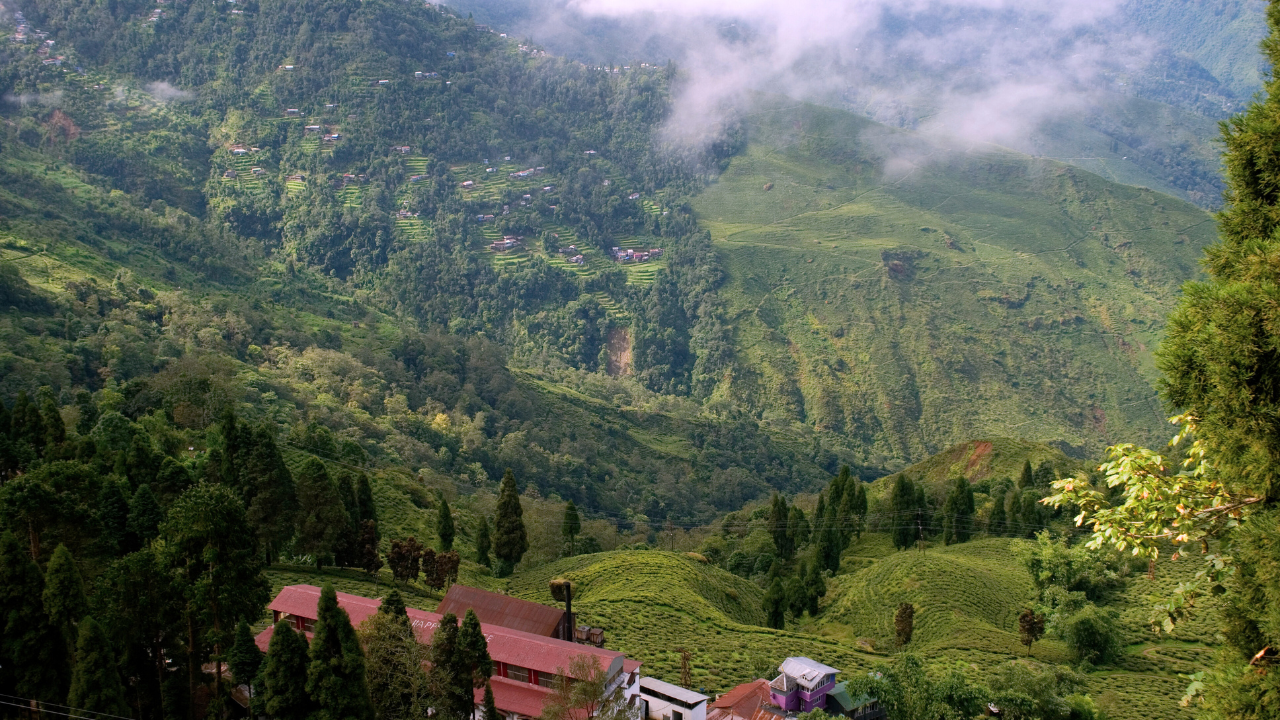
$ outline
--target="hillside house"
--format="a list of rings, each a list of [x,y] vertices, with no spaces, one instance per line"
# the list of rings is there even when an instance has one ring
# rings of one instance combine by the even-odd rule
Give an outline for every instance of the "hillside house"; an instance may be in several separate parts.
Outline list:
[[[252,167],[250,170],[251,174],[255,176],[261,176],[265,174],[264,168],[258,167]]]
[[[475,186],[475,181],[464,181],[461,187],[469,189]]]
[[[338,105],[334,103],[329,103],[325,104],[325,109],[328,110],[332,110],[337,109]]]
[[[323,141],[332,143],[337,141],[342,138],[340,133],[334,133],[330,134],[323,135]]]
[[[761,679],[740,685],[717,697],[707,710],[707,720],[783,720],[786,716],[780,709],[771,704],[768,680]]]
[[[299,182],[305,182],[305,175],[301,174],[290,175],[287,179],[290,181]]]
[[[569,258],[569,262],[576,264],[581,266],[585,264],[585,259],[583,255],[579,254]]]
[[[840,671],[805,657],[789,657],[779,666],[780,673],[770,684],[771,702],[786,712],[809,712],[816,708],[825,708],[827,704],[827,696],[835,686],[835,676]]]
[[[301,114],[299,109],[294,108],[290,108],[285,110],[285,117],[300,117]]]
[[[409,177],[409,183],[414,183],[422,181],[429,177],[426,175],[413,175]]]
[[[224,172],[222,177],[226,179],[235,179],[237,176],[237,172],[233,169],[229,169]]]
[[[391,148],[393,152],[396,152],[400,154],[409,154],[412,150],[411,146],[396,146]]]
[[[244,146],[240,145],[232,145],[230,149],[232,154],[238,156],[246,154],[248,151]]]
[[[390,81],[386,79],[380,79],[382,80],[377,80],[374,84],[377,86],[383,86],[388,85]]]
[[[708,696],[668,683],[649,677],[643,677],[639,679],[640,720],[706,720]]]
[[[522,244],[518,238],[511,236],[506,236],[500,240],[496,240],[491,243],[490,248],[496,252],[505,252],[519,247]]]
[[[322,129],[320,125],[308,125],[304,127],[304,133],[318,132]]]
[[[621,652],[586,646],[482,621],[481,628],[486,638],[490,655],[494,662],[494,672],[490,680],[496,706],[508,720],[531,720],[539,717],[561,670],[569,668],[572,659],[583,655],[596,661],[605,673],[609,691],[622,686],[630,701],[638,697],[641,662],[627,659]],[[307,585],[285,586],[268,606],[276,622],[284,620],[310,637],[316,621],[320,588]],[[358,626],[379,610],[381,600],[337,592],[338,605],[346,611],[353,625]],[[407,612],[418,641],[428,645],[443,615],[410,608]],[[274,625],[255,637],[256,645],[265,652],[274,631]],[[474,698],[477,706],[483,706],[483,690],[476,690]],[[454,613],[464,605],[455,603],[441,609]]]

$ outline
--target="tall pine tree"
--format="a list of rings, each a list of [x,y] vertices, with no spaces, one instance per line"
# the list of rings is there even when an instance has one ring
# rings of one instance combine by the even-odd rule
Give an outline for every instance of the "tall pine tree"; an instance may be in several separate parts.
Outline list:
[[[262,673],[261,707],[267,717],[277,720],[306,720],[311,713],[312,704],[306,690],[309,660],[307,641],[302,633],[295,631],[285,619],[275,625]]]
[[[334,553],[343,534],[348,531],[349,519],[337,487],[329,475],[323,463],[311,457],[302,467],[296,479],[299,507],[296,547],[298,551],[313,555],[318,568]]]
[[[576,554],[575,540],[577,535],[581,532],[581,520],[578,511],[574,502],[571,499],[566,505],[561,525],[561,533],[562,537],[569,547],[568,555],[572,556]]]
[[[126,701],[124,684],[121,679],[111,641],[100,625],[91,617],[86,617],[80,622],[76,652],[76,663],[72,676],[67,705],[90,714],[114,715],[120,717],[128,716],[129,708]]]
[[[900,474],[895,480],[891,491],[890,506],[893,542],[896,548],[903,549],[913,546],[918,538],[916,491],[914,485],[910,479]]]
[[[477,563],[488,568],[491,563],[490,553],[491,545],[489,524],[487,518],[482,516],[480,520],[480,526],[477,532],[475,542],[477,558],[476,559]]]
[[[228,654],[228,662],[232,675],[233,682],[237,684],[251,685],[255,683],[258,677],[264,658],[256,643],[247,621],[241,620],[237,626],[234,641]]]
[[[498,576],[503,577],[508,576],[529,548],[520,499],[512,471],[508,468],[505,472],[501,483],[496,512],[494,548],[494,553],[499,561]]]
[[[326,583],[321,592],[309,655],[307,670],[306,690],[314,705],[312,720],[373,720],[373,710],[366,681],[364,654],[348,615],[338,604],[335,591],[331,585]]]
[[[967,480],[962,477],[957,477],[944,503],[942,511],[943,517],[943,538],[944,544],[960,543],[966,542],[972,534],[972,519],[974,511],[974,500],[972,488]]]
[[[68,654],[68,661],[74,654],[74,649],[79,637],[78,623],[88,612],[88,603],[80,571],[69,549],[64,544],[59,544],[52,555],[46,571],[43,598],[44,610],[50,621],[63,637]]]
[[[447,612],[442,618],[432,637],[429,658],[428,685],[431,690],[433,711],[442,720],[468,720],[474,710],[474,697],[472,689],[472,675],[469,667],[465,665],[466,654],[459,643],[459,630],[456,615]]]
[[[998,485],[990,492],[993,504],[987,523],[987,532],[989,536],[997,537],[1005,535],[1007,531],[1007,520],[1006,511],[1007,491],[1003,485]]]
[[[443,552],[452,551],[455,534],[455,527],[450,506],[442,491],[437,499],[439,500],[437,516],[437,533],[440,540],[440,547]]]
[[[0,693],[58,703],[66,696],[69,671],[65,640],[46,614],[42,601],[45,587],[44,579],[26,547],[11,532],[0,533]]]

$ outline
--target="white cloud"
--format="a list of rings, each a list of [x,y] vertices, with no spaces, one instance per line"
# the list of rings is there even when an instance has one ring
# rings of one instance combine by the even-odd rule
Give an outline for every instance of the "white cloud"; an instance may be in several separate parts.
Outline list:
[[[159,102],[164,103],[189,99],[194,96],[190,92],[177,88],[169,83],[164,81],[158,81],[147,84],[145,87],[146,92]]]
[[[1085,106],[1112,79],[1145,65],[1153,47],[1142,38],[1120,37],[1108,31],[1122,0],[814,0],[794,4],[762,0],[567,0],[567,10],[587,16],[632,21],[658,36],[675,39],[683,48],[684,81],[666,131],[669,140],[694,145],[714,138],[730,117],[746,108],[754,91],[781,93],[797,99],[838,98],[883,120],[895,121],[966,142],[1020,143],[1047,118]]]

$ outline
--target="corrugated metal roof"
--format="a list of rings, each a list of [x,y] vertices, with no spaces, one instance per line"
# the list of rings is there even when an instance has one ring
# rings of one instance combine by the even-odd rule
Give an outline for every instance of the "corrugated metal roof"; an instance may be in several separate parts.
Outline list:
[[[549,673],[568,669],[573,658],[582,655],[593,656],[609,677],[623,670],[625,656],[619,652],[547,637],[482,622],[481,626],[487,640],[490,655],[493,660]],[[297,585],[284,587],[274,601],[269,605],[269,609],[308,619],[316,619],[320,589],[313,586]],[[382,600],[337,593],[338,605],[349,613],[353,625],[358,625],[378,610]],[[409,608],[407,612],[419,641],[429,644],[442,615]]]
[[[650,677],[644,677],[639,680],[642,694],[645,690],[652,690],[667,696],[683,701],[692,705],[696,705],[709,699],[709,697],[682,687]]]
[[[524,683],[499,677],[491,677],[490,682],[493,691],[496,708],[506,713],[517,713],[525,717],[537,718],[541,715],[546,698],[553,693],[550,689],[529,683]],[[483,705],[483,688],[474,691],[475,702],[479,706]]]
[[[481,622],[549,637],[554,634],[564,615],[563,609],[557,608],[472,587],[454,584],[449,589],[436,611],[442,615],[451,612],[462,619],[468,609],[473,609]]]
[[[839,673],[838,669],[823,664],[806,657],[789,657],[780,665],[781,672],[798,680],[803,685],[810,688],[816,687],[828,675],[833,675]]]

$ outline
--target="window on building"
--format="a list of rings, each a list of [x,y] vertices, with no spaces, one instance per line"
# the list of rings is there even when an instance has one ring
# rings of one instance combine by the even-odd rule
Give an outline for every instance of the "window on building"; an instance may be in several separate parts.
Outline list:
[[[683,714],[679,711],[673,710],[672,713],[672,720],[684,720]]]
[[[541,686],[549,688],[553,688],[556,686],[557,678],[555,674],[543,672],[538,672],[537,683]]]
[[[521,682],[530,682],[530,673],[529,669],[518,666],[508,664],[506,667],[507,669],[507,678]]]

